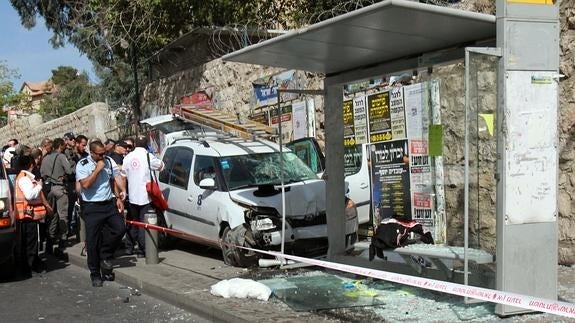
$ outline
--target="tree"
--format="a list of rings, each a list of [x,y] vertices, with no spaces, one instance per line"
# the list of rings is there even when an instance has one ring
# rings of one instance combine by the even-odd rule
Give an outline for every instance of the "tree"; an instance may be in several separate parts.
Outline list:
[[[95,101],[99,96],[99,88],[90,84],[89,79],[86,73],[79,73],[75,68],[67,66],[59,66],[57,69],[53,70],[51,79],[56,86],[56,91],[48,98],[41,103],[39,112],[47,120],[57,118],[66,115],[79,109]]]
[[[76,69],[72,67],[68,66],[59,66],[56,70],[52,70],[52,75],[51,79],[53,83],[59,86],[64,86],[72,82],[76,81],[80,81],[88,85],[89,81],[86,74],[80,72]]]
[[[124,68],[126,64],[131,67],[132,90],[132,105],[136,118],[140,117],[138,87],[142,58],[149,57],[167,44],[196,28],[231,26],[242,26],[246,29],[283,29],[297,27],[310,22],[314,22],[332,17],[348,10],[356,9],[379,1],[375,0],[351,0],[343,2],[335,0],[282,0],[278,1],[258,0],[217,0],[195,1],[145,0],[11,0],[12,5],[18,12],[25,27],[30,28],[35,25],[37,16],[43,17],[47,28],[53,32],[51,42],[54,47],[62,46],[67,42],[73,44],[93,62],[116,73]]]
[[[10,107],[18,105],[22,99],[22,95],[14,90],[14,83],[10,80],[16,78],[16,79],[20,78],[18,71],[9,67],[6,61],[0,61],[0,125],[6,124],[7,117],[5,107]]]

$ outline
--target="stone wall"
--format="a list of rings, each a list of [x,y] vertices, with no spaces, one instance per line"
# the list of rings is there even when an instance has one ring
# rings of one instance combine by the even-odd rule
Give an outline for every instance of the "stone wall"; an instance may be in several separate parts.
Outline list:
[[[145,86],[142,97],[142,112],[143,118],[160,114],[169,113],[169,109],[179,102],[181,96],[193,92],[203,90],[211,97],[215,108],[233,114],[245,117],[251,114],[255,106],[252,83],[260,78],[269,76],[282,71],[283,69],[231,62],[223,62],[220,58],[198,67],[186,70],[169,77],[155,81]],[[301,71],[295,73],[296,83],[303,88],[316,89],[323,89],[323,76]],[[318,129],[323,128],[323,97],[315,95],[316,121]],[[318,131],[318,138],[323,142],[323,131]]]
[[[280,69],[215,60],[204,65],[152,83],[145,87],[143,97],[144,116],[166,113],[171,106],[178,102],[179,96],[202,89],[211,94],[216,108],[248,116],[254,104],[252,94],[252,82],[259,78],[281,71]],[[561,2],[561,59],[560,72],[565,75],[560,84],[559,148],[560,160],[559,194],[558,198],[559,260],[560,264],[575,264],[575,258],[575,99],[575,1],[566,0]],[[439,79],[441,83],[441,108],[444,127],[444,158],[446,205],[449,244],[462,245],[463,233],[463,176],[464,118],[465,97],[463,76],[464,68],[462,62],[452,65],[434,68],[433,74],[421,77]],[[476,154],[482,157],[476,160],[477,170],[474,174],[473,186],[477,192],[470,199],[475,208],[470,215],[470,245],[495,252],[495,140],[483,132],[477,139]],[[487,68],[478,74],[477,85],[482,113],[493,113],[496,105],[494,89],[495,72]],[[323,98],[315,97],[318,139],[323,140]],[[315,75],[299,71],[299,77],[307,78],[306,87],[314,89],[323,88],[322,75]],[[478,5],[470,9],[493,11],[491,1],[477,1]]]
[[[87,106],[61,118],[47,122],[43,122],[40,115],[34,114],[27,117],[14,120],[8,125],[0,129],[5,142],[11,138],[16,138],[22,143],[31,146],[38,147],[44,138],[52,138],[62,137],[64,133],[72,131],[77,135],[82,134],[90,138],[117,138],[118,134],[116,125],[115,114],[110,112],[108,105],[104,103],[93,103]]]
[[[560,12],[561,30],[560,44],[561,48],[560,71],[565,76],[560,83],[560,89],[559,133],[560,137],[559,146],[559,195],[558,199],[559,217],[558,221],[559,231],[559,263],[575,264],[575,149],[575,43],[575,0],[563,0],[561,4]]]

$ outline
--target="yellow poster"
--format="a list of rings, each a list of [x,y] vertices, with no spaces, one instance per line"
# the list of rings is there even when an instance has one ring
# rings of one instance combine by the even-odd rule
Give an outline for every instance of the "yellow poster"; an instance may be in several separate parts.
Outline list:
[[[508,3],[513,3],[532,4],[549,5],[553,5],[555,1],[556,0],[507,0]]]

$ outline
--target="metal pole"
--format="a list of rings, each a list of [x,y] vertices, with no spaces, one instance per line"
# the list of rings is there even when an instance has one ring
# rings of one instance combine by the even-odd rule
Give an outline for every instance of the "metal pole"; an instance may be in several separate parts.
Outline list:
[[[469,121],[470,99],[470,85],[469,58],[470,56],[467,47],[465,50],[465,118],[464,122],[465,126],[464,160],[464,284],[468,285],[468,246],[469,214]]]
[[[281,94],[282,90],[278,89],[277,92],[277,108],[279,119],[279,127],[278,125],[279,133],[279,141],[280,163],[280,181],[281,185],[282,207],[281,213],[282,217],[282,232],[281,249],[281,253],[284,254],[285,248],[285,226],[286,228],[285,219],[285,189],[284,182],[283,159],[283,150],[282,145],[283,147],[282,120],[282,113],[280,104],[281,100]],[[282,258],[282,263],[284,260]]]
[[[146,234],[145,235],[145,244],[146,264],[159,264],[158,249],[158,232],[155,230],[145,229]],[[150,208],[144,216],[144,222],[148,224],[157,225],[157,220],[156,209]]]

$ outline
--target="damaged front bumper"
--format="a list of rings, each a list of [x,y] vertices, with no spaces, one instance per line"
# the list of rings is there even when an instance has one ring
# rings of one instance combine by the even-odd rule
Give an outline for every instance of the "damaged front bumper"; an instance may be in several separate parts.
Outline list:
[[[321,212],[316,214],[311,214],[300,216],[290,216],[286,218],[285,231],[285,252],[303,256],[318,256],[327,254],[328,243],[327,220],[325,212]],[[257,249],[272,250],[280,250],[282,238],[282,220],[277,211],[273,208],[251,207],[245,211],[245,229],[250,231],[248,244]],[[350,213],[346,211],[345,239],[346,245],[346,249],[351,249],[356,241],[357,237],[358,220],[356,211],[354,216],[350,216]]]

